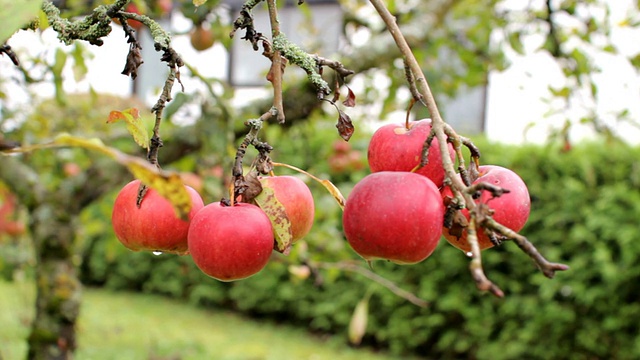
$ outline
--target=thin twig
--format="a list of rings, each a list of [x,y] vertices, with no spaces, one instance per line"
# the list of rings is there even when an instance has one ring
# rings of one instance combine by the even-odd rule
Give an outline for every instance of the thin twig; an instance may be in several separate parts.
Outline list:
[[[470,262],[469,269],[478,289],[482,291],[488,291],[498,297],[502,297],[505,295],[500,288],[487,278],[483,270],[482,265],[481,258],[474,256]],[[470,215],[469,225],[467,229],[467,240],[472,250],[472,253],[476,252],[480,254],[480,249],[476,232],[475,214],[472,212]]]
[[[331,263],[325,262],[320,262],[309,264],[317,267],[327,269],[333,268],[348,271],[355,272],[368,278],[369,279],[374,281],[385,287],[398,296],[405,299],[413,304],[423,308],[427,307],[429,303],[414,294],[399,287],[391,281],[381,276],[376,274],[368,269],[351,262],[342,261],[344,262]]]
[[[279,123],[283,124],[285,121],[285,115],[283,107],[282,85],[283,65],[283,61],[280,50],[274,49],[271,55],[271,60],[272,64],[269,72],[274,94],[273,105],[277,112],[276,117]],[[273,38],[280,36],[280,28],[277,9],[275,2],[275,0],[267,0],[269,15]]]

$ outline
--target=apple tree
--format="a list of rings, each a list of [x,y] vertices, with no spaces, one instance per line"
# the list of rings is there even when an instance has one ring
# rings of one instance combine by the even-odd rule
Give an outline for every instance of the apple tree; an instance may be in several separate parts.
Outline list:
[[[597,36],[597,50],[616,53],[609,36],[610,21],[597,10],[609,9],[603,1],[550,1],[525,8],[510,9],[503,1],[342,1],[347,16],[344,25],[349,44],[340,61],[307,52],[281,31],[276,0],[247,0],[233,19],[225,20],[215,12],[224,4],[212,0],[185,2],[176,8],[195,24],[189,35],[192,46],[200,52],[212,47],[215,38],[229,30],[222,42],[245,41],[271,64],[266,80],[272,95],[237,112],[224,97],[230,87],[205,77],[173,48],[171,34],[153,19],[171,10],[172,2],[114,1],[61,14],[58,4],[47,0],[4,3],[1,53],[21,71],[25,86],[38,81],[10,45],[14,31],[51,27],[63,44],[76,46],[72,53],[81,72],[84,53],[77,43],[101,46],[106,35],[120,30],[129,49],[122,74],[135,79],[144,61],[136,32],[143,28],[150,33],[161,62],[167,66],[167,77],[150,112],[153,126],[150,137],[140,116],[141,104],[114,104],[105,111],[103,127],[69,119],[39,122],[9,114],[12,106],[2,104],[0,147],[2,153],[0,179],[30,214],[28,227],[36,252],[37,311],[29,339],[29,359],[70,358],[76,346],[75,326],[80,304],[80,286],[73,249],[79,212],[110,190],[135,177],[115,201],[112,222],[117,238],[131,250],[190,253],[196,265],[211,277],[225,281],[238,280],[259,273],[274,251],[284,254],[310,229],[314,204],[305,185],[274,175],[277,167],[291,168],[322,184],[344,210],[344,234],[354,250],[366,260],[386,259],[402,264],[419,262],[431,255],[444,230],[447,239],[470,255],[470,272],[479,289],[503,297],[503,291],[484,274],[480,251],[509,240],[529,255],[544,275],[550,278],[568,266],[548,261],[523,234],[518,234],[529,212],[527,188],[513,172],[481,164],[481,150],[447,123],[437,107],[438,96],[452,95],[462,88],[486,84],[488,71],[507,68],[505,51],[526,52],[522,41],[530,33],[542,34],[545,41],[539,48],[558,61],[566,76],[566,85],[551,92],[568,103],[586,88],[594,99],[598,91],[592,75],[596,68],[576,42],[589,44]],[[392,110],[406,109],[406,122],[383,128],[372,138],[368,156],[371,174],[360,181],[346,200],[332,183],[270,157],[275,145],[260,140],[265,123],[286,124],[304,120],[312,111],[325,111],[336,119],[336,139],[348,141],[357,129],[350,115],[360,107],[382,102],[379,117]],[[228,179],[218,190],[225,198],[206,205],[177,172],[162,169],[159,159],[166,165],[193,151],[231,163]],[[166,117],[192,100],[180,95],[185,75],[203,82],[208,98],[201,114],[214,113],[222,122],[216,135],[202,121],[190,126],[172,126]],[[64,102],[61,72],[68,53],[57,51],[40,81],[54,80],[58,102]],[[258,6],[267,6],[271,28],[256,29],[252,14]],[[307,77],[298,84],[286,84],[282,73],[293,66],[302,69]],[[80,174],[64,169],[69,158],[78,159],[86,165]],[[210,136],[220,136],[235,147],[235,156],[228,156],[228,146],[216,147]],[[384,93],[369,81],[380,74],[390,81]],[[358,75],[365,84],[360,95],[349,82]],[[559,15],[574,19],[580,26],[564,28]],[[594,115],[587,121],[604,132],[607,127]],[[124,144],[118,123],[124,123],[130,140]],[[354,40],[359,32],[369,39],[359,46]],[[165,227],[155,236],[147,223]],[[165,130],[171,132],[171,142],[162,139]],[[428,115],[431,121],[409,121]],[[167,236],[170,230],[181,230],[179,235]],[[560,135],[566,141],[569,125]],[[504,213],[520,216],[515,221]]]

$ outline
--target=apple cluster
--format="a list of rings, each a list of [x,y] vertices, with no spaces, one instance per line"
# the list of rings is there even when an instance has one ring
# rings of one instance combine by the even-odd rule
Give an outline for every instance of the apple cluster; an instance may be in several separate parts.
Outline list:
[[[442,235],[454,246],[466,252],[471,250],[467,240],[468,209],[456,210],[454,226],[444,227],[444,217],[447,210],[445,204],[450,204],[453,196],[451,189],[444,185],[445,174],[443,168],[440,148],[435,141],[430,144],[427,165],[419,167],[423,146],[431,131],[431,120],[426,119],[403,124],[389,124],[378,129],[371,138],[368,150],[368,161],[371,173],[355,185],[347,200],[343,215],[344,234],[354,251],[367,260],[384,259],[400,264],[412,264],[422,261],[433,253]],[[475,200],[477,204],[490,205],[492,217],[499,223],[515,231],[520,231],[528,219],[530,203],[527,187],[519,176],[511,170],[497,166],[488,165],[479,167],[474,183],[483,182],[510,190],[498,198],[485,191]],[[490,237],[489,231],[483,230],[478,232],[478,239],[482,250],[493,246],[497,240]],[[454,150],[450,144],[448,150],[453,163],[455,159]]]
[[[150,188],[145,194],[139,207],[137,203],[140,180],[132,181],[123,188],[116,198],[112,215],[112,223],[116,236],[125,247],[135,251],[151,251],[184,255],[189,254],[195,263],[205,274],[222,281],[233,281],[254,275],[265,267],[275,249],[280,251],[277,239],[284,222],[292,245],[309,233],[314,221],[314,202],[311,192],[304,182],[294,176],[269,176],[259,178],[261,187],[276,199],[269,204],[279,208],[280,216],[267,215],[262,208],[252,203],[235,203],[215,202],[205,206],[198,192],[191,187],[185,186],[191,198],[192,207],[186,221],[177,217],[170,202]],[[435,140],[430,146],[427,165],[419,167],[424,144],[431,131],[431,121],[426,119],[405,124],[392,124],[381,127],[373,134],[368,149],[368,161],[371,172],[354,186],[345,204],[343,216],[343,227],[346,238],[353,250],[366,260],[384,259],[400,264],[413,264],[424,260],[434,252],[442,236],[454,246],[469,253],[467,225],[470,217],[467,209],[454,209],[452,224],[445,226],[445,214],[453,200],[452,190],[443,184],[445,179],[440,148]],[[530,203],[528,190],[521,178],[511,170],[493,165],[480,166],[471,181],[475,184],[482,183],[509,190],[497,198],[490,191],[481,191],[475,199],[476,203],[486,208],[495,221],[514,231],[520,231],[529,217]],[[481,250],[492,247],[501,240],[493,232],[480,228],[478,232],[478,240]],[[448,149],[451,160],[455,162],[455,153],[450,143]]]
[[[149,251],[185,255],[189,254],[198,268],[208,275],[222,281],[233,281],[251,276],[262,270],[268,262],[274,247],[274,231],[271,220],[260,207],[249,203],[237,203],[230,205],[223,202],[215,202],[205,206],[201,197],[192,187],[185,186],[191,198],[192,207],[186,220],[180,219],[176,214],[170,202],[161,196],[152,187],[146,192],[139,207],[136,201],[140,184],[140,180],[134,180],[125,186],[117,195],[112,214],[112,225],[117,238],[126,247],[134,251]],[[314,203],[310,190],[302,180],[292,176],[273,176],[260,179],[262,187],[271,189],[279,203],[284,208],[290,223],[292,242],[296,242],[307,234],[313,225],[314,213]]]

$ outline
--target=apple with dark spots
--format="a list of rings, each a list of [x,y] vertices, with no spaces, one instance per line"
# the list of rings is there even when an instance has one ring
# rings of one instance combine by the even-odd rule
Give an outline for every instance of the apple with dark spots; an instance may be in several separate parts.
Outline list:
[[[314,200],[310,190],[302,180],[293,176],[272,176],[259,178],[263,188],[268,188],[272,189],[277,200],[282,204],[285,209],[286,214],[291,224],[292,242],[296,242],[308,234],[313,225],[315,212]]]

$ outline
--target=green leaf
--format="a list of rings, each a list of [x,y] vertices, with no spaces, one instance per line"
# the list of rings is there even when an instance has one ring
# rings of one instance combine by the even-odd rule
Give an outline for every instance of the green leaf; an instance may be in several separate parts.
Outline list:
[[[111,111],[108,118],[107,123],[112,123],[122,119],[126,122],[128,131],[132,136],[136,143],[143,148],[148,149],[149,147],[149,135],[140,117],[138,109],[134,108],[130,108],[122,111]]]
[[[26,25],[37,17],[43,0],[0,0],[0,9],[3,9],[0,13],[0,43],[4,43],[8,39],[17,31]]]
[[[517,31],[509,33],[508,37],[508,41],[512,49],[518,53],[518,54],[523,55],[525,54],[524,47],[521,40],[521,33]]]
[[[74,61],[73,65],[74,79],[78,82],[84,79],[88,71],[86,63],[86,59],[90,59],[94,56],[90,52],[86,50],[80,42],[76,42],[73,49],[71,53]]]
[[[278,200],[273,189],[264,187],[259,195],[254,200],[258,205],[266,214],[269,218],[272,224],[274,235],[276,242],[276,250],[284,254],[289,253],[293,238],[291,227],[291,223],[286,213],[286,210],[282,203]]]

